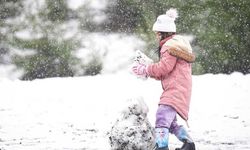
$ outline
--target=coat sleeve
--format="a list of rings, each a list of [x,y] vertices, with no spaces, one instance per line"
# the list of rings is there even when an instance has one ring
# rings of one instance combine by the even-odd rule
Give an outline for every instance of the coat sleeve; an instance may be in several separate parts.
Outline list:
[[[168,51],[166,50],[161,54],[161,58],[159,62],[157,63],[155,63],[148,65],[147,70],[149,76],[158,80],[160,80],[165,76],[172,71],[176,63],[177,59],[175,56],[170,55]],[[166,48],[165,46],[164,48]]]

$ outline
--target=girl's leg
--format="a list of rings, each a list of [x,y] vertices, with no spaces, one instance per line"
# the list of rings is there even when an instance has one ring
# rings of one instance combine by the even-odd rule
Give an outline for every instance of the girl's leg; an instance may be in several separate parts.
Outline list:
[[[183,126],[179,126],[177,123],[177,119],[175,118],[171,125],[170,130],[169,128],[169,132],[175,135],[178,139],[184,143],[182,147],[176,150],[195,150],[195,145],[192,139],[187,132]]]
[[[172,123],[176,117],[177,112],[170,106],[166,105],[159,105],[156,115],[156,122],[155,126],[156,128],[160,128],[164,127],[169,129]]]
[[[183,142],[186,141],[190,143],[193,142],[192,138],[191,138],[183,126],[178,125],[177,120],[175,117],[170,127],[169,132],[175,135],[179,140]]]
[[[156,130],[155,128],[156,141],[157,149],[161,149],[168,150],[169,131],[171,125],[173,121],[176,117],[176,111],[171,107],[167,105],[159,105],[156,115],[156,125],[155,123]]]

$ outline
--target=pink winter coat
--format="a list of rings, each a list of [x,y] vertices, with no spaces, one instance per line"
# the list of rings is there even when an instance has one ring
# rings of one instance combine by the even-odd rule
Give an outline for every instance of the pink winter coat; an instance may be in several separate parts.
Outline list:
[[[162,95],[161,95],[159,104],[171,105],[184,120],[188,120],[188,115],[191,96],[192,84],[192,79],[191,64],[184,60],[171,55],[169,53],[167,50],[169,45],[167,44],[169,40],[162,46],[160,53],[161,55],[160,61],[157,63],[152,64],[147,67],[147,71],[150,77],[154,78],[158,80],[161,80],[163,91]],[[190,44],[188,42],[187,47],[190,47]]]

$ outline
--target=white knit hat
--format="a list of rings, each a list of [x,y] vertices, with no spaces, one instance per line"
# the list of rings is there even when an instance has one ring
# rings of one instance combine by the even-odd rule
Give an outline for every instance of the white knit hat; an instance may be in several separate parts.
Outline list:
[[[178,16],[177,10],[173,8],[171,8],[166,12],[167,13],[159,16],[158,17],[156,21],[153,26],[153,31],[168,32],[176,32],[176,29],[175,20]]]

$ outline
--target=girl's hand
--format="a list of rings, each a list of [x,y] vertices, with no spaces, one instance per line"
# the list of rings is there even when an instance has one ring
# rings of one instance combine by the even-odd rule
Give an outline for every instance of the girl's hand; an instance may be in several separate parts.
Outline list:
[[[147,68],[148,67],[144,64],[135,64],[132,68],[132,72],[138,76],[140,76],[146,78],[148,77]]]

